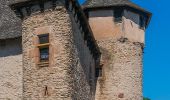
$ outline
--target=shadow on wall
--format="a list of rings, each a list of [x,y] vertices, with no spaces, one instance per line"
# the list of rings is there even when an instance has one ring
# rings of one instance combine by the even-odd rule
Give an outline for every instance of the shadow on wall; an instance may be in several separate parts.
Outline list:
[[[17,55],[22,54],[22,38],[20,37],[18,38],[12,39],[0,40],[0,57],[4,57]]]

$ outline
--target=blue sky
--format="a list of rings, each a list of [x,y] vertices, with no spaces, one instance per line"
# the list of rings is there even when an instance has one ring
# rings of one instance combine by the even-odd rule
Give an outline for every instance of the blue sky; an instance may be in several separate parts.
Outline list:
[[[170,100],[170,24],[170,19],[169,21],[170,15],[170,0],[131,0],[135,3],[148,10],[153,13],[152,19],[148,28],[146,32],[146,41],[144,57],[144,96],[151,98],[151,100]],[[80,0],[81,3],[85,1],[84,0]]]

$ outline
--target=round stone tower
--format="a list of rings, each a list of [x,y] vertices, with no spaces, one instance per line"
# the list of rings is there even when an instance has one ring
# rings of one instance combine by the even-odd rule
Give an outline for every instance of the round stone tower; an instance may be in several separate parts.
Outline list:
[[[97,41],[101,51],[102,55],[98,73],[96,90],[96,94],[95,96],[96,100],[143,100],[142,91],[142,77],[143,51],[145,38],[145,30],[149,23],[151,17],[151,13],[145,10],[128,0],[87,0],[83,5],[84,11],[87,17],[95,38]]]

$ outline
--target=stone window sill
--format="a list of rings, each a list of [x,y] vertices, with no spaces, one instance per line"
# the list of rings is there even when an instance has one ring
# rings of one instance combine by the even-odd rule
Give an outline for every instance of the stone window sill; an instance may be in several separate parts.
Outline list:
[[[39,68],[40,67],[49,67],[49,62],[48,61],[46,62],[40,62],[37,64]]]
[[[50,43],[46,43],[44,44],[38,44],[37,47],[41,48],[46,47],[50,45]]]

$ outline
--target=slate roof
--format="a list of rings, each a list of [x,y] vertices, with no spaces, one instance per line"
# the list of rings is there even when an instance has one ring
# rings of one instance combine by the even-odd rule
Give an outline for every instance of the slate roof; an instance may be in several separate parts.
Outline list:
[[[99,7],[103,6],[101,7],[105,6],[109,6],[113,5],[111,6],[116,5],[123,5],[129,3],[129,0],[88,0],[82,5],[85,5],[87,7]]]
[[[116,6],[121,6],[130,7],[138,10],[142,12],[148,16],[147,22],[147,26],[148,25],[152,15],[151,13],[139,6],[135,4],[129,0],[86,0],[84,4],[82,6],[85,11],[85,9],[100,8],[104,8]]]
[[[32,1],[30,0],[0,0],[0,39],[14,38],[22,36],[21,35],[21,20],[18,18],[16,16],[9,6],[7,6],[15,3],[18,3],[26,1]],[[150,15],[151,15],[151,13],[145,10],[137,5],[133,3],[129,0],[87,0],[83,5],[83,7],[84,9],[89,8],[103,7],[118,6],[123,6],[127,5],[131,7],[135,8],[144,12]]]
[[[13,11],[12,11],[8,5],[19,1],[20,0],[0,0],[0,39],[14,38],[22,36],[21,35],[21,22],[19,18],[17,18]]]
[[[129,6],[142,10],[146,11],[144,9],[130,1],[131,0],[86,0],[86,1],[83,5],[83,7],[88,8],[103,7],[118,6],[127,6],[125,5]]]

